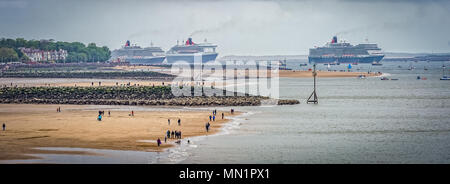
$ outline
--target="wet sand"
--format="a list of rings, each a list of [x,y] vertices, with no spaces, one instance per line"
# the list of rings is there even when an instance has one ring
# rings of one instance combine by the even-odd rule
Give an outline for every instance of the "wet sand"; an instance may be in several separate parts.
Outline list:
[[[211,130],[207,133],[205,130],[205,123],[209,121],[209,115],[212,113],[208,111],[164,110],[144,110],[134,111],[134,116],[130,116],[131,110],[126,109],[129,107],[80,105],[45,105],[23,104],[0,104],[0,124],[6,123],[6,131],[0,131],[0,160],[30,159],[37,158],[26,154],[41,153],[64,154],[93,154],[85,152],[40,150],[32,148],[41,147],[62,147],[124,150],[147,151],[162,151],[163,148],[167,148],[175,145],[175,139],[168,139],[168,143],[164,143],[165,134],[167,130],[176,130],[181,131],[183,138],[194,136],[213,134],[219,131],[222,124],[229,120],[221,120],[221,115],[222,111],[218,111],[216,121],[211,122]],[[102,121],[97,120],[98,110],[105,110],[105,115]],[[160,148],[157,146],[156,139],[160,138],[163,143]],[[178,126],[177,121],[180,117],[182,126]],[[224,112],[225,117],[230,116],[230,112]],[[171,118],[171,124],[168,125],[167,118]],[[56,112],[57,107],[61,107],[61,112]],[[111,112],[111,116],[108,116],[108,108]]]

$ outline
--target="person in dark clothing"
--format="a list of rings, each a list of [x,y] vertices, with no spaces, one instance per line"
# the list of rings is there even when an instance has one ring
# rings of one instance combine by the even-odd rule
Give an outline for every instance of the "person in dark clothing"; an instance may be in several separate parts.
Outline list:
[[[175,134],[173,130],[171,133],[171,136],[173,139]]]
[[[108,116],[110,116],[110,111],[108,111]]]
[[[178,120],[178,126],[182,125],[181,124],[181,120],[179,118]]]
[[[224,113],[222,111],[222,119],[224,119]]]
[[[158,137],[157,141],[158,147],[161,145],[161,141]]]
[[[179,138],[182,139],[182,133],[183,132],[179,131]]]
[[[210,114],[209,119],[211,122],[212,120],[212,116]]]
[[[165,143],[167,143],[167,136],[165,136]]]
[[[170,131],[168,129],[166,133],[168,138],[170,138]]]
[[[4,122],[2,126],[3,130],[4,132],[6,129],[6,124]]]
[[[209,127],[210,125],[208,121],[205,125],[206,131],[209,132]]]
[[[168,119],[168,125],[170,125],[170,119]]]

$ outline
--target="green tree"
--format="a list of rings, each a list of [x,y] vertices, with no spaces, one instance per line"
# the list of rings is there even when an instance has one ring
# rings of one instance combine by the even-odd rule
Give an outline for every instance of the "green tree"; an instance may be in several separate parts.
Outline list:
[[[0,47],[0,62],[4,62],[2,63],[17,61],[19,59],[18,54],[13,50],[15,49],[4,47]]]

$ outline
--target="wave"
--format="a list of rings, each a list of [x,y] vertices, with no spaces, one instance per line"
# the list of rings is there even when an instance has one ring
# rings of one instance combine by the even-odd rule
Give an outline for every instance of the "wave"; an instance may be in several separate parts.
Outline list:
[[[174,147],[166,149],[164,153],[167,153],[167,160],[162,159],[161,163],[173,163],[177,164],[187,159],[192,154],[190,150],[198,148],[200,143],[209,137],[219,136],[224,135],[230,134],[234,131],[240,128],[240,126],[245,117],[255,114],[255,112],[249,111],[241,114],[237,116],[231,117],[229,122],[223,124],[219,132],[215,134],[209,135],[198,136],[181,139],[181,143]],[[190,143],[187,143],[188,139]]]

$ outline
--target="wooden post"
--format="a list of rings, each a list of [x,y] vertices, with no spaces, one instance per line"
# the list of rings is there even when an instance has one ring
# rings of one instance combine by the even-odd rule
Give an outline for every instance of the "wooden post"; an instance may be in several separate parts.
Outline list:
[[[313,73],[314,83],[314,88],[312,93],[307,100],[307,103],[311,103],[318,104],[318,98],[316,92],[316,78],[317,74],[316,69],[316,64],[314,63],[313,67],[313,71],[312,75]],[[314,99],[311,99],[312,98]]]

